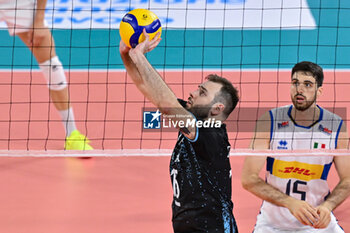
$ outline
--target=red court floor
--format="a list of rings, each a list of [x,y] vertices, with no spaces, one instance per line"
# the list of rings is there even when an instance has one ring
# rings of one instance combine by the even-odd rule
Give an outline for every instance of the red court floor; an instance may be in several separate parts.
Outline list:
[[[3,189],[0,193],[0,231],[8,233],[81,233],[138,233],[142,232],[153,233],[171,233],[171,210],[172,190],[168,171],[169,157],[109,157],[88,159],[66,158],[9,158],[5,157],[0,159],[0,185]],[[241,188],[240,181],[240,175],[243,157],[231,157],[231,162],[233,173],[233,200],[235,204],[234,213],[241,233],[248,233],[252,231],[261,201]],[[346,232],[350,231],[350,200],[347,200],[334,212]],[[330,176],[330,186],[334,186],[337,180],[335,171],[332,169]]]

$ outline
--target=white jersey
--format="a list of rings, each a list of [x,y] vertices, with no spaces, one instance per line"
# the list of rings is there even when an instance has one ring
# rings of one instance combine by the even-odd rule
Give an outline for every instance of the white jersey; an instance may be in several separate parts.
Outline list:
[[[266,182],[279,189],[280,191],[300,200],[304,200],[313,206],[317,206],[324,201],[330,191],[327,182],[327,177],[333,161],[333,156],[310,156],[306,157],[267,157],[267,163]],[[319,107],[320,111],[319,119],[311,127],[306,127],[298,125],[292,120],[291,115],[292,105],[291,105],[270,110],[271,124],[271,133],[270,148],[274,150],[286,150],[333,149],[337,148],[337,140],[342,123],[342,119],[337,115]],[[286,229],[305,230],[309,228],[313,231],[313,227],[303,225],[293,216],[287,208],[279,207],[264,200],[259,217],[256,225],[265,224],[281,230]],[[333,216],[331,224],[338,224]]]

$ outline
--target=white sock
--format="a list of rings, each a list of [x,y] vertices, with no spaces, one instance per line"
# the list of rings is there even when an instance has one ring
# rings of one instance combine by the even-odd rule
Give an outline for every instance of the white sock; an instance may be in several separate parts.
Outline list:
[[[74,115],[72,108],[68,108],[70,109],[62,110],[58,111],[61,117],[64,128],[66,133],[66,137],[70,136],[73,131],[77,129],[76,126],[75,122]]]

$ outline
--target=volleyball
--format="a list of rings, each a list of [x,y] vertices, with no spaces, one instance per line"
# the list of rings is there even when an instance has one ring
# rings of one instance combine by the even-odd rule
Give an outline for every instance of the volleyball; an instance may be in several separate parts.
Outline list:
[[[151,11],[144,9],[134,9],[126,14],[122,19],[120,24],[119,31],[121,38],[126,45],[131,48],[135,48],[137,45],[145,40],[145,36],[143,34],[144,27],[149,35],[151,41],[155,37],[157,33],[162,31],[161,24],[159,18]]]

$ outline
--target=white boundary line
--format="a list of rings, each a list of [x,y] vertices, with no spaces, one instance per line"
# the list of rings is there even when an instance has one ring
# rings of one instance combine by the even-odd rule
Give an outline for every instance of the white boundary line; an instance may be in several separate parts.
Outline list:
[[[118,149],[114,150],[103,150],[81,151],[47,150],[49,151],[37,150],[28,151],[26,150],[11,150],[7,151],[3,150],[0,150],[0,157],[131,157],[135,156],[148,157],[152,157],[169,156],[173,153],[171,149]],[[277,157],[288,156],[292,157],[309,156],[350,156],[350,150],[306,150],[261,150],[239,149],[231,150],[230,157],[241,156],[264,156],[262,157],[270,156]]]

